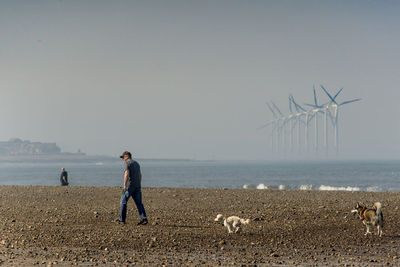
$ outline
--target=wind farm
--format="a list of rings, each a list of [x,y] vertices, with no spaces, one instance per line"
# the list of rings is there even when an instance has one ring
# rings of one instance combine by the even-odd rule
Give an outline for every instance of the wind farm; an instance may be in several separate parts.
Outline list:
[[[266,128],[270,130],[269,136],[270,146],[270,150],[273,155],[282,158],[286,158],[310,156],[315,157],[323,157],[338,156],[340,152],[339,133],[339,110],[345,105],[360,101],[361,98],[346,100],[341,101],[337,100],[343,91],[343,87],[335,93],[331,93],[322,85],[320,85],[320,93],[324,94],[327,101],[323,103],[318,100],[316,87],[313,85],[313,104],[305,103],[301,105],[297,102],[292,94],[289,94],[288,101],[288,113],[285,115],[277,105],[272,101],[265,103],[272,115],[272,119],[258,129]]]

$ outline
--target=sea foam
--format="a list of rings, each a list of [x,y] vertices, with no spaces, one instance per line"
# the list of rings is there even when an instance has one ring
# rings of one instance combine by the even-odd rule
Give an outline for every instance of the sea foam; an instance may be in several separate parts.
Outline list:
[[[268,186],[263,185],[265,184],[259,184],[258,186],[257,184],[257,189],[269,189]]]
[[[313,186],[314,185],[300,185],[299,190],[312,190]]]
[[[284,185],[279,185],[278,189],[281,190],[287,190],[288,188],[288,186]]]
[[[245,189],[255,189],[258,187],[256,185],[252,184],[244,184],[243,187]]]
[[[371,187],[367,187],[366,190],[368,192],[379,192],[383,190],[379,187],[377,186],[369,186]]]
[[[310,184],[304,184],[297,187],[297,190],[301,190],[304,191],[308,190],[329,191],[348,191],[350,192],[361,191],[361,187],[349,186],[338,186],[322,185],[318,186]],[[282,185],[276,186],[266,185],[262,183],[261,183],[257,185],[255,184],[244,184],[243,187],[245,189],[249,189],[270,190],[285,190],[296,189],[296,188],[281,184]],[[372,186],[362,190],[364,190],[370,192],[377,192],[382,191],[382,189],[378,187]]]
[[[349,186],[345,187],[337,187],[333,186],[321,185],[319,188],[319,190],[324,191],[355,191],[360,191],[360,188],[358,187],[353,187]]]
[[[265,189],[269,189],[269,187],[261,183],[261,184],[256,185],[254,184],[244,184],[243,187],[245,189],[259,189],[263,190]]]

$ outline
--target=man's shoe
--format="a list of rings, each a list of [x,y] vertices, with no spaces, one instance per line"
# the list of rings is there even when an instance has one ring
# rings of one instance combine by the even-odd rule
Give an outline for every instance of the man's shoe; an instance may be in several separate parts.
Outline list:
[[[147,219],[143,219],[136,225],[144,225],[148,224],[148,220]]]
[[[125,221],[120,221],[122,220],[118,219],[115,221],[120,224],[125,224]]]

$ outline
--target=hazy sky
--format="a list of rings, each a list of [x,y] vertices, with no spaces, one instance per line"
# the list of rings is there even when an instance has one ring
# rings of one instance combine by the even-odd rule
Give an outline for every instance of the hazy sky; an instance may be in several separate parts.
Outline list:
[[[164,1],[0,1],[0,140],[17,137],[34,141],[55,142],[65,151],[75,152],[80,149],[89,154],[117,155],[127,148],[138,157],[217,159],[269,159],[269,130],[257,131],[257,127],[273,118],[264,102],[273,100],[288,114],[288,94],[292,93],[300,103],[312,102],[312,86],[323,84],[333,92],[344,86],[340,101],[360,97],[363,101],[342,107],[340,113],[341,155],[356,157],[400,158],[400,130],[398,101],[400,96],[400,1],[214,1]],[[328,100],[319,89],[318,95],[322,102]]]

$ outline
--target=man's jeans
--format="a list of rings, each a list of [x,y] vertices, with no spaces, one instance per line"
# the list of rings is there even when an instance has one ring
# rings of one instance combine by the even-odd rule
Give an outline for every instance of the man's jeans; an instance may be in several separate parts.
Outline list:
[[[142,201],[142,197],[141,188],[132,188],[134,189],[129,189],[126,191],[122,191],[121,201],[120,199],[121,210],[120,221],[125,222],[126,218],[127,208],[127,203],[130,197],[132,196],[137,207],[141,219],[147,219],[146,214]]]

